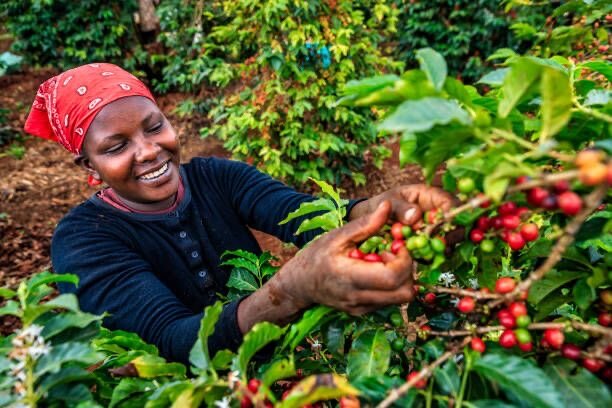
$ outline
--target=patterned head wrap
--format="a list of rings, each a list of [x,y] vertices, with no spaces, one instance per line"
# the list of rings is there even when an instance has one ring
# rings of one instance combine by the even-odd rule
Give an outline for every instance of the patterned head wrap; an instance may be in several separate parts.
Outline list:
[[[105,63],[92,63],[68,70],[47,80],[40,86],[25,124],[25,131],[32,135],[58,142],[68,150],[75,155],[79,155],[84,138],[91,123],[103,107],[114,101],[124,97],[133,96],[143,96],[155,102],[154,98],[148,89],[139,79],[116,65]]]

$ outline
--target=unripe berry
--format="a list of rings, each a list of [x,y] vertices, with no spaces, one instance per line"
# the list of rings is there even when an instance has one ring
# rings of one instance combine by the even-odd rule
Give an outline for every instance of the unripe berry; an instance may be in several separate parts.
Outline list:
[[[420,389],[424,389],[427,385],[427,379],[423,378],[421,379],[420,379],[414,384],[414,388]],[[414,377],[418,376],[418,372],[410,372],[407,377],[407,381],[411,381]]]
[[[524,302],[512,302],[508,307],[508,311],[515,317],[517,318],[521,316],[527,315],[527,308]]]
[[[473,179],[468,177],[465,177],[458,180],[457,187],[460,193],[468,194],[471,192],[475,189],[475,183]]]
[[[465,314],[470,313],[474,310],[475,306],[475,302],[474,298],[468,296],[461,298],[457,305],[458,310]]]
[[[518,327],[525,328],[529,326],[530,323],[531,325],[531,320],[530,316],[526,315],[521,315],[523,316],[518,316],[516,319],[516,324]]]
[[[539,235],[539,229],[537,225],[532,223],[527,223],[522,226],[520,230],[520,233],[524,240],[528,242],[533,241],[537,239]]]
[[[584,167],[599,163],[603,160],[605,155],[602,151],[598,150],[591,149],[587,149],[579,152],[576,157],[575,162],[576,167]]]
[[[563,345],[561,349],[561,355],[566,358],[572,360],[577,360],[579,359],[581,355],[581,351],[579,347],[573,344],[569,343]]]
[[[533,206],[538,207],[541,205],[545,198],[549,196],[549,192],[546,190],[540,187],[535,187],[528,191],[527,196],[527,202]]]
[[[515,334],[518,342],[520,344],[524,344],[531,343],[532,339],[531,335],[528,330],[527,330],[523,328],[520,328],[515,330]]]
[[[495,287],[495,291],[500,294],[505,294],[511,292],[515,289],[516,285],[516,283],[513,278],[507,277],[502,277],[497,280],[496,283]]]
[[[525,245],[525,241],[521,234],[514,232],[510,232],[508,235],[507,242],[511,249],[514,250],[518,250],[522,249]]]
[[[476,244],[481,242],[484,238],[484,234],[481,230],[477,229],[473,229],[470,233],[470,240],[474,243]]]
[[[481,353],[485,352],[486,348],[486,346],[483,340],[477,337],[473,337],[470,344],[472,349],[477,352]]]
[[[579,195],[571,191],[566,191],[558,196],[558,205],[561,210],[565,215],[572,216],[578,214],[582,208],[582,200]]]
[[[515,203],[511,201],[510,202],[506,202],[500,205],[498,209],[498,213],[503,216],[508,215],[512,215],[516,213],[517,207],[516,203]]]
[[[604,362],[603,361],[590,358],[585,358],[582,362],[583,367],[593,373],[596,373],[603,368],[604,364]]]
[[[600,162],[592,165],[581,168],[579,172],[579,178],[582,183],[587,186],[594,186],[602,183],[606,181],[607,175],[607,166]]]
[[[502,347],[506,348],[510,348],[514,347],[517,343],[516,335],[515,335],[514,331],[510,330],[504,330],[499,339],[499,343]]]
[[[488,239],[484,239],[480,244],[480,247],[482,251],[486,253],[490,253],[494,251],[495,247],[495,245],[493,241]]]
[[[564,335],[562,331],[558,329],[545,329],[543,337],[551,348],[560,349],[563,344],[564,340]]]

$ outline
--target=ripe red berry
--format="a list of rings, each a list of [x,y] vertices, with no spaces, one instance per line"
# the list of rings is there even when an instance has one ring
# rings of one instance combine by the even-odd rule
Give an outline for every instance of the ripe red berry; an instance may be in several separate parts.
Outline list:
[[[527,196],[527,200],[529,204],[533,206],[538,207],[540,206],[545,198],[549,196],[549,192],[546,190],[540,187],[535,187],[528,191]]]
[[[612,323],[612,314],[605,312],[603,312],[599,314],[598,319],[599,324],[605,327],[609,327]]]
[[[607,173],[606,180],[607,184],[612,186],[612,163],[609,163],[607,166]]]
[[[491,204],[490,200],[488,199],[487,198],[484,194],[481,193],[477,195],[477,198],[484,200],[480,205],[480,208],[488,208]]]
[[[420,327],[420,331],[421,330],[425,332],[430,332],[432,330],[430,326],[428,325],[423,325]]]
[[[514,317],[518,317],[522,316],[527,315],[527,308],[524,302],[513,302],[508,306],[508,310]]]
[[[603,361],[590,358],[585,358],[582,362],[583,367],[590,371],[590,372],[595,373],[602,369],[604,365]]]
[[[516,285],[516,283],[513,278],[507,277],[502,277],[497,280],[496,283],[495,287],[495,291],[500,294],[505,294],[511,292],[515,289]]]
[[[414,384],[414,388],[420,389],[424,389],[427,385],[427,379],[423,378],[421,379],[420,379]],[[414,372],[414,371],[410,373],[409,373],[407,377],[407,381],[411,381],[412,379],[418,375],[418,372]]]
[[[499,343],[502,347],[506,348],[510,348],[514,347],[517,343],[516,335],[515,335],[514,331],[510,330],[504,330],[501,335],[499,339]]]
[[[507,242],[511,249],[514,250],[518,250],[522,249],[525,245],[525,241],[521,234],[514,232],[510,232],[508,235]]]
[[[404,247],[405,243],[404,240],[400,239],[396,239],[398,240],[394,240],[391,245],[391,251],[393,254],[397,254],[402,247]]]
[[[512,329],[516,327],[516,318],[510,314],[504,314],[500,316],[498,316],[498,319],[501,325],[507,329]]]
[[[558,202],[557,197],[553,195],[548,196],[542,200],[541,207],[547,210],[551,211],[555,210],[558,206]]]
[[[360,408],[360,403],[359,399],[353,396],[345,396],[340,398],[340,408]]]
[[[520,217],[514,214],[510,214],[512,215],[504,215],[502,218],[502,223],[503,227],[509,230],[513,230],[519,226],[520,224]]]
[[[498,213],[503,216],[506,215],[512,215],[516,213],[517,207],[516,203],[515,203],[511,201],[504,203],[500,205],[498,209]]]
[[[243,408],[252,408],[253,406],[253,404],[251,400],[248,396],[245,395],[241,400],[240,407]]]
[[[561,349],[561,355],[566,358],[572,360],[577,360],[579,359],[581,355],[581,351],[579,347],[573,344],[569,343],[563,345]]]
[[[533,343],[531,342],[527,342],[529,343],[519,343],[518,345],[519,349],[523,351],[524,352],[529,352],[533,350]]]
[[[257,379],[254,378],[249,380],[247,387],[252,393],[257,393],[259,388],[261,384],[261,381]]]
[[[363,260],[369,262],[383,262],[383,261],[382,257],[378,254],[374,253],[364,254]]]
[[[475,351],[482,353],[486,350],[486,346],[483,340],[477,337],[473,337],[471,340],[471,348]]]
[[[509,230],[505,230],[505,229],[500,232],[500,237],[502,241],[507,242],[510,232]]]
[[[436,296],[434,293],[430,292],[428,292],[424,297],[424,302],[430,304],[434,304],[436,301]]]
[[[356,248],[350,251],[348,256],[351,258],[356,259],[363,259],[365,255],[363,252]]]
[[[404,238],[402,231],[404,224],[400,223],[401,222],[397,222],[392,225],[390,233],[394,240],[403,240]]]
[[[433,224],[437,222],[438,218],[440,215],[440,210],[436,208],[425,213],[425,221],[430,224]]]
[[[492,228],[497,229],[501,229],[503,226],[503,222],[501,217],[497,216],[492,218],[491,217],[491,222],[490,224]]]
[[[579,176],[580,180],[584,185],[589,186],[594,186],[602,183],[606,181],[607,175],[608,170],[606,165],[600,162],[591,165],[580,168],[579,172]]]
[[[557,329],[545,329],[543,337],[551,348],[560,349],[563,344],[564,340],[564,334],[561,330]]]
[[[479,243],[484,239],[484,232],[478,229],[473,229],[470,233],[470,239],[472,242],[476,244]]]
[[[474,310],[475,306],[475,302],[474,298],[467,296],[462,298],[461,298],[457,305],[458,310],[465,314],[470,313]]]
[[[516,179],[515,184],[518,185],[522,184],[530,180],[530,177],[523,175],[524,176],[520,176]]]
[[[520,217],[521,219],[523,216],[523,215],[527,214],[530,212],[529,208],[522,206],[518,208],[517,207],[516,215]]]
[[[560,194],[570,189],[570,185],[569,181],[565,180],[559,180],[553,184],[553,188],[556,193]]]
[[[600,375],[606,383],[608,383],[612,382],[612,366],[610,365],[609,365],[602,371],[601,371]]]
[[[479,217],[476,224],[478,229],[482,231],[486,231],[490,228],[491,224],[491,220],[490,218],[485,216],[480,216],[482,217]]]
[[[532,223],[527,223],[522,226],[520,230],[520,233],[524,240],[528,242],[533,241],[537,239],[539,235],[539,229],[537,225]]]
[[[569,216],[576,215],[582,208],[582,200],[579,195],[571,191],[566,191],[558,196],[558,203],[559,207],[563,213]]]

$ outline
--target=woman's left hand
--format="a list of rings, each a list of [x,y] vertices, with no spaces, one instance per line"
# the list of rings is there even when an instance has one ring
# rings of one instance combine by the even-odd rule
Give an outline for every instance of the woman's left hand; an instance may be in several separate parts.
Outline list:
[[[349,216],[350,220],[356,219],[373,212],[381,202],[387,200],[391,202],[392,210],[391,219],[407,225],[412,225],[421,220],[425,211],[429,211],[435,209],[439,209],[443,212],[449,211],[453,207],[457,200],[451,195],[440,188],[432,187],[422,184],[416,184],[396,187],[373,197],[354,206]]]

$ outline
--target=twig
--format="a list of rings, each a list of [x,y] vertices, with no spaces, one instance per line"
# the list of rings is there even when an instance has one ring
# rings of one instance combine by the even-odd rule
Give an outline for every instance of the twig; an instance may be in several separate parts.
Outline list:
[[[434,293],[446,293],[451,294],[457,296],[466,296],[471,297],[478,300],[485,299],[497,299],[501,298],[501,295],[494,293],[487,293],[480,291],[471,291],[466,289],[456,288],[449,288],[437,286],[427,287],[427,290]]]
[[[418,374],[398,388],[396,389],[392,389],[388,396],[376,408],[386,408],[393,404],[397,400],[401,397],[421,379],[430,377],[433,373],[433,370],[450,358],[462,351],[463,347],[467,345],[471,339],[466,337],[459,345],[452,348],[443,354],[433,362],[419,371]]]
[[[506,300],[514,299],[521,293],[527,291],[534,282],[543,278],[561,259],[563,254],[566,250],[573,242],[576,234],[587,217],[598,207],[605,196],[607,191],[607,185],[601,185],[588,195],[584,200],[584,209],[576,215],[566,227],[562,235],[553,247],[549,256],[540,266],[529,275],[529,277],[518,284],[514,291],[504,296],[504,298],[491,301],[489,305],[491,310]]]

